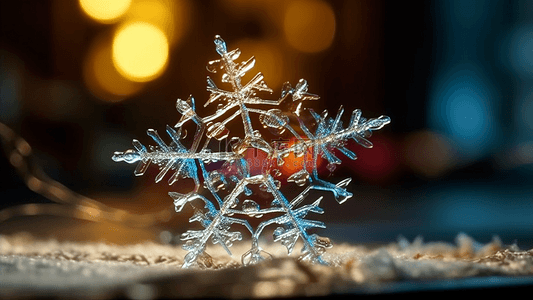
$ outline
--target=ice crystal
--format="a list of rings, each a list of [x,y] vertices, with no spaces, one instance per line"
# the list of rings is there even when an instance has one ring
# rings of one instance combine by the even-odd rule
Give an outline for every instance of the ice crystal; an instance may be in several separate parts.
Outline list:
[[[313,190],[331,192],[340,204],[353,195],[345,189],[352,179],[347,178],[335,184],[319,178],[318,165],[319,156],[327,161],[327,167],[331,172],[341,161],[335,154],[334,149],[351,159],[356,159],[356,155],[345,147],[349,138],[369,149],[373,144],[366,139],[372,131],[380,129],[391,121],[387,115],[372,119],[362,118],[360,109],[354,110],[348,124],[345,128],[341,120],[344,111],[342,106],[335,117],[328,117],[327,110],[320,114],[303,107],[303,101],[318,100],[318,96],[308,92],[308,82],[302,78],[294,88],[288,82],[283,85],[280,98],[276,100],[265,100],[257,95],[261,92],[273,93],[263,80],[263,73],[258,73],[247,83],[242,82],[243,76],[255,66],[254,56],[243,62],[236,62],[242,52],[238,49],[228,51],[225,41],[218,35],[214,40],[220,59],[210,61],[206,69],[212,73],[222,73],[221,82],[232,86],[229,90],[219,88],[211,78],[207,76],[207,86],[210,96],[204,106],[219,102],[216,112],[202,118],[196,113],[195,100],[191,95],[186,101],[178,99],[175,107],[182,116],[174,127],[167,126],[166,131],[172,141],[167,145],[155,130],[149,129],[147,133],[155,142],[155,146],[146,147],[137,140],[133,140],[134,149],[115,153],[112,160],[138,164],[134,175],[143,175],[151,163],[158,164],[160,171],[154,181],[160,182],[167,173],[171,173],[169,181],[170,186],[180,178],[192,178],[196,187],[190,192],[185,194],[174,192],[169,193],[174,202],[176,212],[180,212],[188,204],[194,201],[203,201],[203,210],[193,206],[195,211],[189,222],[200,222],[202,230],[189,230],[180,236],[184,243],[183,248],[188,251],[182,267],[188,267],[209,256],[205,252],[207,243],[219,244],[231,255],[230,248],[234,242],[242,239],[242,232],[229,230],[233,224],[242,225],[251,234],[251,249],[242,256],[243,265],[253,264],[270,257],[259,245],[259,238],[267,226],[277,224],[272,236],[275,242],[281,242],[291,254],[299,238],[304,243],[301,259],[324,264],[321,256],[331,245],[330,240],[307,232],[311,228],[326,228],[323,222],[305,219],[309,212],[323,214],[320,206],[322,196],[309,204],[301,205]],[[300,194],[289,200],[280,190],[280,181],[273,178],[281,174],[280,169],[290,154],[303,159],[303,163],[291,174],[287,174],[287,181],[303,188]],[[227,124],[240,116],[244,129],[244,137],[231,137],[231,149],[224,151],[214,151],[208,147],[211,140],[227,140],[230,136]],[[278,142],[267,142],[261,132],[253,127],[250,114],[256,114],[262,126],[279,135],[287,132],[295,142],[282,148]],[[266,162],[260,172],[253,173],[245,156],[249,149],[266,153]],[[270,195],[269,207],[262,207],[255,201],[247,198],[253,195],[254,186]],[[182,129],[187,122],[193,122],[196,129],[189,149],[180,141],[185,138]],[[284,101],[291,101],[293,111],[285,112],[278,108],[266,110],[265,106],[278,107]],[[309,113],[317,123],[307,127],[302,120],[303,113]],[[219,161],[224,162],[220,169],[208,171],[205,165]],[[249,222],[250,217],[261,217],[265,219],[254,229]]]

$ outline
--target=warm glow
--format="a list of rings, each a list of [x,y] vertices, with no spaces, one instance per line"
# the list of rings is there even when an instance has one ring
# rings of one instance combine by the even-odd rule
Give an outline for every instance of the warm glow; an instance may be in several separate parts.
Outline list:
[[[92,18],[102,23],[111,23],[115,21],[120,17],[127,11],[131,4],[132,0],[79,0],[79,3],[84,12]]]
[[[313,53],[322,51],[329,47],[332,43],[335,33],[335,17],[331,6],[327,3],[321,0],[296,0],[289,3],[285,12],[284,23],[284,29],[286,40],[291,46],[300,51]]]
[[[116,69],[113,64],[111,49],[111,42],[110,38],[104,37],[100,37],[94,40],[92,47],[89,50],[83,66],[83,71],[84,81],[89,90],[100,99],[113,102],[124,100],[128,96],[138,92],[144,84],[130,81],[123,77]]]
[[[103,217],[101,214],[100,210],[96,208],[78,205],[76,208],[78,209],[78,210],[75,215],[81,219],[89,219],[93,221],[97,221],[101,219]]]
[[[275,42],[261,41],[248,40],[242,40],[231,47],[240,49],[243,53],[241,59],[246,60],[251,56],[246,56],[246,53],[253,53],[256,60],[255,66],[246,75],[243,82],[247,82],[249,80],[259,72],[263,73],[265,81],[269,87],[275,91],[278,91],[283,83],[284,73],[283,57],[278,48]]]
[[[134,22],[121,27],[117,32],[113,40],[112,51],[113,62],[118,71],[125,77],[132,81],[143,82],[152,80],[159,76],[163,71],[167,64],[169,48],[168,42],[164,33],[157,27],[151,24],[144,22]]]
[[[223,1],[219,1],[224,13],[227,14],[232,18],[236,16],[238,18],[253,16],[254,20],[260,21],[272,24],[275,23],[279,23],[283,10],[282,8],[285,4],[286,0],[252,0],[254,1],[246,0],[227,0]]]
[[[441,176],[451,169],[455,164],[452,145],[448,139],[440,134],[425,130],[423,131],[413,132],[408,135],[404,144],[405,148],[404,154],[407,165],[418,174],[428,178],[435,178]]]
[[[188,11],[187,2],[183,1],[163,0],[135,0],[132,4],[124,18],[127,21],[147,22],[157,27],[164,32],[170,44],[176,43],[181,37],[188,22]]]
[[[284,163],[283,165],[279,167],[282,174],[280,178],[286,179],[291,175],[301,170],[305,167],[310,174],[313,170],[313,148],[311,147],[307,149],[304,155],[297,157],[292,151],[288,156],[283,159]],[[317,157],[316,165],[319,172],[323,170],[323,167],[327,164],[327,160],[325,160],[320,154]],[[296,143],[296,139],[293,138],[282,147],[292,147]]]
[[[360,146],[352,140],[349,141],[346,148],[350,149],[357,154],[358,160],[352,160],[348,159],[340,155],[339,158],[346,162],[349,167],[353,172],[358,174],[362,180],[370,182],[385,182],[391,180],[398,173],[400,165],[400,157],[395,141],[386,137],[380,136],[372,137],[373,146],[371,149],[362,147]]]

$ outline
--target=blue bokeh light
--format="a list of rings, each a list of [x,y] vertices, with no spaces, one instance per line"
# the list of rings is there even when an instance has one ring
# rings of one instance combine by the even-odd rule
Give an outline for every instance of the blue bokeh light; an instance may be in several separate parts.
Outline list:
[[[428,222],[432,225],[446,228],[451,231],[486,232],[518,232],[520,228],[530,228],[533,223],[531,216],[533,209],[530,199],[532,190],[528,188],[520,189],[512,188],[508,189],[499,187],[488,187],[484,185],[461,185],[452,187],[437,192],[431,196],[438,204],[433,208],[428,216]],[[503,200],[506,205],[501,205]]]
[[[517,114],[521,123],[519,126],[524,125],[523,127],[528,131],[529,134],[533,133],[533,94],[530,94],[528,98],[524,99],[522,99],[522,103],[519,107],[519,111]]]
[[[458,65],[436,78],[432,94],[430,97],[429,114],[430,127],[447,135],[456,144],[459,153],[465,158],[478,158],[486,154],[492,147],[498,134],[497,120],[494,114],[494,98],[492,89],[472,64]]]
[[[515,138],[514,142],[533,141],[533,86],[522,86],[522,88],[516,93],[516,97],[513,114],[514,114],[514,134]]]
[[[502,60],[504,64],[508,66],[518,75],[529,79],[533,74],[533,26],[524,26],[516,28],[507,38],[505,42],[502,43]]]

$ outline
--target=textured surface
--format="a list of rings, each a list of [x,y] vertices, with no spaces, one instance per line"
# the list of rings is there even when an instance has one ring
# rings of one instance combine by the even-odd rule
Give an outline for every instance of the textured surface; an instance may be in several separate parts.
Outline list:
[[[293,256],[274,259],[252,266],[242,267],[239,260],[228,257],[222,247],[208,249],[211,259],[203,259],[199,268],[186,270],[181,268],[186,251],[173,246],[150,243],[135,245],[121,246],[92,243],[88,244],[33,240],[30,236],[0,236],[0,293],[2,297],[45,296],[88,298],[102,298],[125,297],[136,299],[147,299],[158,297],[190,298],[195,297],[221,297],[225,298],[293,296],[317,296],[342,293],[379,293],[421,289],[421,283],[444,284],[448,289],[466,278],[481,278],[485,287],[505,283],[501,278],[514,278],[531,283],[533,272],[533,250],[523,251],[514,246],[504,247],[496,238],[490,244],[480,245],[466,235],[458,235],[456,244],[436,243],[425,243],[418,239],[411,243],[402,239],[397,243],[376,247],[339,244],[323,256],[330,266],[317,265],[299,261]],[[286,250],[278,245],[272,244],[265,247],[271,253],[281,253]],[[245,247],[236,246],[235,251],[246,251]],[[473,280],[470,285],[480,283]],[[458,284],[454,287],[464,287]]]

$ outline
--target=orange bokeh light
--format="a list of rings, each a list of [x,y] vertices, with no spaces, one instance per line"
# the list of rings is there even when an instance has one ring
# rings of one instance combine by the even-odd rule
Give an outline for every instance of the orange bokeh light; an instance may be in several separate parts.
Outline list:
[[[283,56],[278,49],[278,47],[275,42],[265,41],[259,41],[246,39],[240,41],[235,44],[235,48],[239,48],[243,54],[241,55],[243,59],[247,59],[252,55],[246,55],[246,53],[252,53],[256,60],[255,67],[246,74],[244,78],[245,83],[247,78],[249,80],[259,72],[263,73],[265,81],[270,88],[275,91],[279,90],[284,79],[284,71]]]
[[[297,157],[292,151],[288,156],[284,158],[284,163],[279,168],[282,174],[280,178],[285,179],[291,175],[301,170],[305,167],[308,172],[311,173],[313,169],[313,148],[308,148],[304,155]],[[318,155],[316,164],[318,170],[322,170],[327,161],[322,157]],[[287,147],[292,147],[295,143],[297,139],[293,138],[287,143]]]
[[[283,26],[286,40],[293,48],[303,52],[313,53],[322,51],[330,47],[334,39],[336,26],[335,16],[332,7],[327,3],[321,0],[295,0],[290,2],[287,6],[285,13]]]

